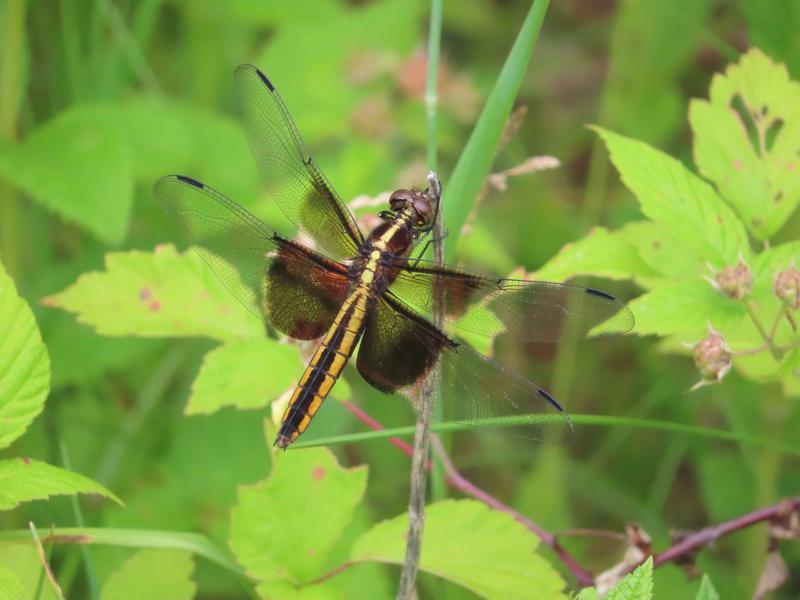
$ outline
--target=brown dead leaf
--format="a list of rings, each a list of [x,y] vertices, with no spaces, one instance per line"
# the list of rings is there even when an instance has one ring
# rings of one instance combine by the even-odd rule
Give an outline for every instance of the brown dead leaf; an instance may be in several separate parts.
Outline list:
[[[776,590],[788,580],[789,574],[789,570],[785,562],[779,553],[776,548],[769,551],[760,577],[753,596],[754,600],[762,600],[768,593]]]
[[[785,501],[782,505],[778,515],[772,520],[769,527],[768,534],[771,540],[791,540],[800,539],[800,515],[791,502]]]
[[[594,582],[597,591],[602,595],[609,591],[631,571],[643,562],[652,552],[652,540],[645,530],[635,523],[628,523],[625,528],[627,543],[627,547],[622,560],[615,565],[597,575]]]
[[[560,161],[556,158],[551,156],[534,156],[528,158],[523,162],[501,172],[489,174],[488,183],[493,187],[501,192],[506,191],[509,177],[517,177],[545,170],[556,168],[561,165]]]

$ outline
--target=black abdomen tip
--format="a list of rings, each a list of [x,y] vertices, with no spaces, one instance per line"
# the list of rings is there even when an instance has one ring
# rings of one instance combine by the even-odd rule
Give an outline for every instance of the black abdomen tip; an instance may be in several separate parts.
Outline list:
[[[259,77],[262,81],[268,88],[270,91],[274,91],[274,87],[271,82],[263,72],[256,68],[256,72]]]
[[[181,175],[178,175],[177,178],[181,181],[199,189],[203,189],[205,185],[189,177]]]
[[[292,442],[291,437],[284,434],[279,433],[275,440],[274,445],[281,449],[285,450]]]

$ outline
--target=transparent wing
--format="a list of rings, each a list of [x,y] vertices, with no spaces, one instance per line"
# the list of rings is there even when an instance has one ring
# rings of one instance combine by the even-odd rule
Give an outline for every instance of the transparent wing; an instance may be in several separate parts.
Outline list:
[[[193,244],[226,288],[251,312],[268,317],[277,330],[299,339],[313,339],[323,334],[329,327],[346,295],[349,283],[346,267],[278,235],[255,216],[217,191],[188,177],[172,175],[159,179],[154,188],[154,194],[166,211],[178,222],[187,241]]]
[[[629,332],[634,326],[634,316],[625,304],[611,295],[596,289],[565,284],[489,277],[424,261],[413,266],[403,260],[400,273],[390,289],[403,301],[429,319],[432,314],[435,293],[440,295],[445,320],[464,331],[483,335],[492,336],[503,330],[520,340],[550,342],[559,341],[567,335],[581,337]]]
[[[280,96],[266,76],[253,65],[241,65],[236,70],[235,77],[244,115],[246,134],[270,195],[290,220],[307,233],[326,251],[336,259],[355,257],[363,238],[352,215],[332,186],[310,157],[294,123]]]

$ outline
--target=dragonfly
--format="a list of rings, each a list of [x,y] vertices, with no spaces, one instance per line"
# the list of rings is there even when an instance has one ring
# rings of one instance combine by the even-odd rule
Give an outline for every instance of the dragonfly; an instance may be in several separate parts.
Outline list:
[[[566,284],[492,277],[410,256],[413,249],[430,233],[438,214],[440,189],[399,189],[392,193],[376,227],[365,236],[345,203],[313,160],[274,84],[254,65],[240,65],[233,76],[242,108],[245,132],[269,195],[290,221],[314,241],[314,248],[285,236],[213,188],[185,175],[163,176],[154,187],[154,195],[230,293],[249,310],[270,323],[278,331],[296,340],[320,340],[283,413],[274,445],[284,450],[305,431],[356,351],[355,367],[367,383],[383,393],[402,393],[414,400],[420,383],[435,369],[438,391],[436,417],[441,420],[497,427],[532,416],[522,435],[542,440],[558,437],[571,427],[566,411],[548,391],[470,347],[462,335],[494,336],[502,331],[519,340],[557,342],[567,333],[581,336],[630,332],[634,315],[622,301],[599,289]],[[434,326],[434,312],[443,319],[444,327]]]

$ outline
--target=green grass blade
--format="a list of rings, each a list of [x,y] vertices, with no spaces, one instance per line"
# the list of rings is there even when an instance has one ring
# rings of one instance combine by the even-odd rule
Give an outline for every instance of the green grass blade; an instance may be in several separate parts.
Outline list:
[[[98,600],[100,597],[100,590],[93,563],[89,549],[85,546],[81,546],[80,550],[90,597],[93,600]],[[76,525],[80,528],[85,528],[85,521],[78,496],[73,494],[70,499],[73,515]],[[66,446],[64,442],[60,441],[59,445],[64,468],[71,471],[71,464]]]
[[[431,7],[428,46],[428,67],[426,85],[426,95],[425,99],[426,109],[427,137],[427,167],[430,172],[438,170],[437,149],[437,111],[438,97],[437,87],[440,52],[440,43],[442,20],[443,0],[432,0]]]
[[[443,210],[446,229],[449,233],[445,241],[446,254],[453,256],[461,228],[465,222],[475,198],[484,180],[490,172],[496,149],[528,65],[548,6],[548,0],[535,0],[532,5],[482,112],[448,182],[444,185]]]
[[[155,548],[187,550],[212,562],[241,578],[249,578],[242,568],[236,563],[228,552],[218,547],[203,535],[183,532],[105,528],[53,528],[47,530],[47,534],[40,536],[43,542],[109,545],[136,548]],[[0,543],[11,542],[31,541],[30,531],[25,530],[0,531]]]
[[[771,449],[786,454],[800,456],[800,447],[776,442],[741,433],[675,422],[656,420],[599,415],[580,414],[570,416],[571,421],[577,425],[608,427],[618,427],[670,432],[681,435],[703,437]],[[334,436],[296,442],[289,448],[298,449],[324,445],[328,446],[394,437],[411,437],[414,433],[414,426],[396,428]],[[511,418],[481,420],[480,425],[495,426],[508,426],[539,423],[554,418],[549,415],[527,415]],[[449,422],[432,424],[431,430],[436,433],[474,429],[473,425]]]

